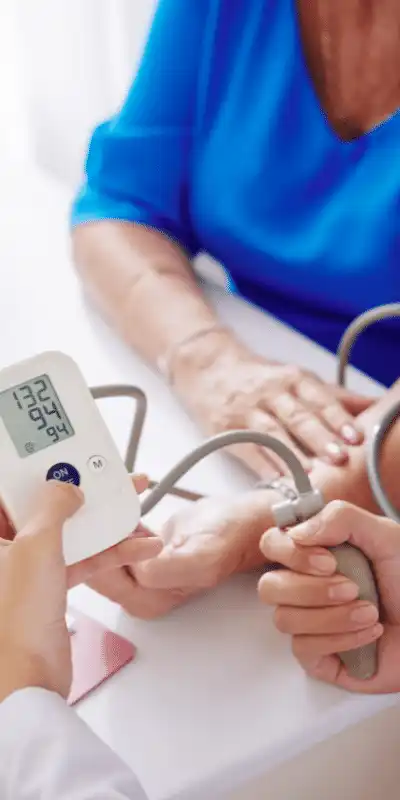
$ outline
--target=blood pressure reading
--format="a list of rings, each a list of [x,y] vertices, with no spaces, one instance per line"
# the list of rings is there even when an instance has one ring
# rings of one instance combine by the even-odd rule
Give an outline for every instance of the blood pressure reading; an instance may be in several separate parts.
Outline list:
[[[73,436],[75,432],[72,426],[48,375],[44,374],[0,393],[0,415],[20,457],[24,458],[49,446],[57,443]]]

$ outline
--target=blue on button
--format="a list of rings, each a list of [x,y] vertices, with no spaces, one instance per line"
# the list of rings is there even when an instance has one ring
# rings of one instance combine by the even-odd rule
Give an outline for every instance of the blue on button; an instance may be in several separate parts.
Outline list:
[[[68,463],[57,463],[51,467],[48,471],[46,476],[46,480],[54,480],[64,482],[72,483],[77,486],[81,485],[80,484],[80,475],[77,469],[72,465]]]

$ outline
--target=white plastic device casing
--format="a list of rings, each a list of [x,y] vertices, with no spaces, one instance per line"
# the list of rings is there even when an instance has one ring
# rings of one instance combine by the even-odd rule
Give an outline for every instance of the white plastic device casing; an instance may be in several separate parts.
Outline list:
[[[80,474],[80,487],[85,497],[84,504],[73,517],[65,523],[63,533],[63,547],[66,564],[70,565],[103,551],[123,540],[137,527],[140,519],[140,503],[132,482],[117,448],[83,377],[76,363],[63,353],[54,351],[44,353],[4,369],[0,373],[0,393],[15,386],[35,379],[39,376],[48,375],[75,432],[71,437],[50,445],[25,457],[19,455],[3,421],[0,416],[0,499],[16,529],[21,529],[27,521],[31,501],[46,479],[49,470],[56,464],[71,464]],[[93,457],[102,462],[102,468],[98,469],[90,467]]]

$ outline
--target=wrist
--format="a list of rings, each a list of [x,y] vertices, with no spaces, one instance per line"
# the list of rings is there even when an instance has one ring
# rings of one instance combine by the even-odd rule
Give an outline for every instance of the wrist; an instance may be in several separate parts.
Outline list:
[[[379,513],[371,490],[366,467],[365,452],[365,446],[361,446],[350,448],[348,464],[338,467],[317,461],[310,477],[313,486],[321,491],[326,503],[336,500],[342,500],[365,509],[373,513]]]
[[[45,676],[45,671],[42,667],[36,660],[17,652],[2,647],[3,654],[0,658],[0,703],[16,692],[28,688],[38,688],[49,689]]]
[[[245,572],[263,567],[269,562],[262,553],[260,549],[260,541],[265,531],[269,529],[274,523],[271,509],[274,504],[281,502],[282,498],[276,490],[264,488],[247,491],[238,500],[238,513],[242,514],[245,521],[244,527],[246,534],[241,543],[241,552],[235,572]]]
[[[186,389],[191,387],[193,380],[197,380],[208,373],[217,364],[223,363],[224,368],[229,368],[234,360],[238,358],[241,346],[231,331],[216,323],[215,325],[210,326],[197,336],[182,342],[175,347],[170,363],[171,379],[176,389],[185,393]]]

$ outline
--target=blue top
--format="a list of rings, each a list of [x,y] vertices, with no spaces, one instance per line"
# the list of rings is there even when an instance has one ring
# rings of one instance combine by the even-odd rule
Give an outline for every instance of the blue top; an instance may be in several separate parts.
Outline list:
[[[73,207],[73,224],[108,218],[130,220],[152,226],[179,241],[192,255],[205,250],[225,265],[235,290],[333,351],[346,325],[363,309],[400,299],[399,234],[400,174],[400,113],[360,139],[345,144],[333,132],[323,114],[303,57],[295,0],[160,0],[141,66],[121,111],[93,133],[87,161],[87,179]],[[387,384],[399,376],[400,321],[374,325],[354,349],[353,363]]]

